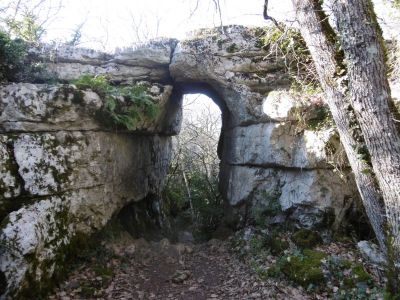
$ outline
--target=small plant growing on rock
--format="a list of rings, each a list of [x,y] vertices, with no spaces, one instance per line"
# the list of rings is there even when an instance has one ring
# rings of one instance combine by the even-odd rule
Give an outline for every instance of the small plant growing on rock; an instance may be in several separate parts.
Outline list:
[[[137,123],[146,119],[153,119],[157,117],[159,111],[159,107],[152,97],[148,94],[148,90],[147,86],[138,84],[131,86],[120,87],[111,85],[105,76],[98,76],[84,75],[73,83],[80,89],[91,89],[105,99],[105,111],[115,124],[120,125],[130,130],[136,129]]]
[[[255,46],[263,49],[269,53],[266,57],[273,56],[279,58],[283,61],[288,72],[297,88],[303,90],[316,90],[318,86],[318,79],[311,55],[298,29],[287,27],[282,24],[281,28],[275,27],[267,27],[263,30],[256,33],[259,36]]]

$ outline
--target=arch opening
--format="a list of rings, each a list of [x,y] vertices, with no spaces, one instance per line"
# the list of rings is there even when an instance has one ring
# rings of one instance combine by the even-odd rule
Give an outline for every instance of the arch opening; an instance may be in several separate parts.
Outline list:
[[[222,216],[224,203],[219,190],[220,152],[221,144],[221,134],[226,114],[226,110],[223,102],[219,96],[211,89],[205,85],[199,84],[189,84],[181,88],[182,113],[183,113],[181,129],[179,134],[173,139],[173,155],[169,174],[166,181],[163,200],[168,208],[170,215],[171,226],[177,239],[181,241],[197,241],[210,239],[218,227]]]

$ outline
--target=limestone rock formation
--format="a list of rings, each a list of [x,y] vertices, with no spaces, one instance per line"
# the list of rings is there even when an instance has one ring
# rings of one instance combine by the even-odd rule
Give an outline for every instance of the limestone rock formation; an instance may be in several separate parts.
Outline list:
[[[167,40],[154,41],[140,47],[133,49],[126,49],[120,50],[112,55],[90,49],[76,48],[69,46],[56,47],[49,45],[43,45],[30,49],[30,54],[37,61],[43,65],[42,71],[36,74],[37,79],[45,80],[50,78],[62,81],[69,81],[79,78],[82,74],[101,75],[108,75],[110,80],[127,84],[136,82],[142,80],[162,82],[167,82],[170,78],[168,68],[172,52],[176,44],[176,40],[169,39]]]
[[[348,173],[342,174],[332,166],[332,161],[340,161],[339,167],[346,168],[347,164],[334,128],[327,124],[323,101],[306,101],[289,93],[290,80],[282,62],[258,47],[256,29],[234,26],[225,28],[224,35],[216,29],[203,31],[185,41],[165,40],[153,42],[135,49],[121,51],[112,55],[91,50],[68,47],[41,46],[30,50],[31,58],[45,67],[32,78],[32,83],[10,83],[0,88],[0,213],[2,221],[0,236],[0,285],[3,298],[14,297],[27,289],[43,289],[54,273],[60,271],[65,257],[78,239],[91,234],[105,225],[121,208],[150,194],[159,194],[170,161],[171,137],[180,131],[182,93],[202,92],[210,95],[221,108],[223,120],[219,154],[221,159],[220,186],[225,199],[233,206],[247,205],[253,213],[266,218],[272,207],[280,207],[274,214],[279,214],[301,226],[310,227],[322,225],[328,213],[338,224],[356,195],[352,180],[344,181]],[[129,130],[106,120],[104,116],[106,100],[91,90],[81,90],[70,83],[84,74],[104,75],[115,85],[131,85],[145,81],[160,110],[156,117],[138,123]],[[42,83],[50,77],[57,80],[57,84]]]
[[[262,214],[271,201],[278,202],[284,214],[302,226],[313,227],[322,223],[326,214],[333,213],[336,223],[340,223],[344,211],[353,201],[356,193],[354,185],[345,172],[341,173],[337,169],[346,168],[347,164],[345,156],[335,131],[329,123],[329,119],[323,100],[318,98],[306,99],[289,93],[290,81],[282,61],[259,47],[256,29],[233,26],[225,29],[225,33],[221,34],[218,30],[201,31],[195,38],[179,42],[175,49],[170,67],[172,76],[183,89],[199,88],[195,83],[201,83],[200,90],[213,95],[222,110],[223,118],[220,152],[221,163],[220,184],[222,193],[231,205],[247,205],[254,208],[258,206]]]
[[[65,84],[50,85],[45,84],[13,83],[2,87],[0,94],[0,129],[5,132],[36,132],[66,130],[87,130],[124,131],[124,128],[119,128],[107,121],[107,115],[103,113],[106,99],[101,99],[99,95],[90,90],[78,90],[75,85]],[[179,131],[180,121],[179,110],[170,98],[172,98],[172,85],[150,84],[142,81],[139,83],[148,85],[149,92],[159,108],[157,118],[139,120],[131,130],[156,134],[175,134]]]
[[[0,214],[3,221],[0,237],[1,250],[0,269],[5,278],[8,297],[13,297],[22,288],[40,290],[41,282],[49,282],[54,272],[61,272],[62,262],[75,241],[100,229],[125,205],[145,198],[150,192],[158,195],[169,166],[171,143],[170,133],[176,131],[177,120],[168,118],[172,86],[155,85],[159,94],[155,96],[160,109],[156,119],[137,124],[135,130],[119,130],[105,122],[99,117],[104,109],[104,100],[91,90],[83,91],[72,85],[56,85],[21,83],[13,83],[2,87],[0,101],[0,150],[2,155],[0,162]]]

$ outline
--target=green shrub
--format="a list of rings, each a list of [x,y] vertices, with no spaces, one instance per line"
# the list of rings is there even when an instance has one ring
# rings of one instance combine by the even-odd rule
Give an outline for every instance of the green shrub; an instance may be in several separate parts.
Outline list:
[[[9,35],[5,33],[0,31],[0,81],[14,81],[27,69],[26,65],[27,49],[27,44],[21,39],[11,39]]]
[[[163,192],[164,202],[169,204],[165,212],[169,216],[189,219],[190,224],[187,226],[193,226],[193,232],[196,239],[201,240],[206,240],[212,237],[213,233],[221,222],[223,214],[223,200],[218,191],[218,177],[207,178],[207,174],[201,172],[203,170],[193,169],[185,172],[188,186],[190,190],[190,200],[187,191],[187,187],[180,173],[176,174],[170,174]]]
[[[249,250],[251,255],[258,255],[264,248],[265,244],[265,240],[259,235],[255,235],[251,237],[249,241]]]
[[[111,97],[114,89],[114,87],[110,85],[106,77],[102,76],[82,75],[81,77],[73,82],[77,87],[77,88],[85,90],[90,89],[94,91],[100,95],[105,97],[110,95]]]
[[[372,279],[371,275],[366,272],[361,264],[356,264],[352,269],[352,273],[354,277],[354,279],[358,282],[365,282],[367,283],[371,281]]]
[[[218,189],[218,178],[211,178],[212,182],[211,181],[212,188],[207,181],[206,174],[203,174],[199,171],[193,170],[188,177],[191,193],[193,207],[198,235],[201,238],[208,239],[220,223],[223,213],[223,200],[219,193],[215,194]]]
[[[279,268],[275,265],[272,266],[267,269],[267,273],[268,277],[274,278],[278,278],[280,277],[282,273],[280,269],[281,268]]]
[[[254,270],[257,275],[261,280],[265,280],[269,277],[273,277],[269,274],[269,270],[271,269],[266,269],[260,266],[256,266],[254,269]]]
[[[115,124],[120,125],[130,130],[134,130],[139,122],[148,119],[152,119],[156,118],[159,112],[159,106],[148,93],[148,89],[145,85],[123,86],[125,87],[114,86],[110,84],[105,76],[98,76],[84,75],[77,80],[73,82],[78,88],[83,90],[90,89],[97,93],[105,99],[105,112]]]

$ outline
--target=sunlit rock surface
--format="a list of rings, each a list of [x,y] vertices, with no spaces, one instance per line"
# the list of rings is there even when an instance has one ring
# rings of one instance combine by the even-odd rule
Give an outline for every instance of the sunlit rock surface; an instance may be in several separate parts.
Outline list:
[[[36,132],[66,130],[106,130],[111,131],[116,129],[108,124],[105,117],[101,112],[104,108],[105,100],[91,90],[78,90],[75,85],[63,84],[52,85],[46,84],[15,83],[6,86],[2,86],[0,92],[0,129],[5,132]],[[156,118],[149,120],[144,119],[137,123],[132,130],[145,132],[155,134],[159,133],[166,134],[171,134],[176,133],[179,129],[179,117],[177,113],[176,104],[170,102],[173,87],[169,85],[155,84],[148,89],[155,91],[155,95],[152,95],[159,108],[158,114]]]
[[[176,40],[170,39],[154,41],[136,48],[132,49],[127,48],[119,51],[112,55],[90,49],[76,48],[69,46],[63,46],[57,47],[46,45],[42,45],[36,48],[30,49],[30,54],[38,61],[42,63],[44,67],[42,71],[37,74],[38,79],[46,80],[50,78],[64,81],[68,81],[79,78],[82,74],[103,75],[108,75],[110,80],[126,83],[133,83],[139,80],[143,80],[165,82],[170,79],[168,68],[170,61],[172,52],[176,44]]]
[[[323,100],[307,98],[289,93],[290,81],[284,67],[284,63],[257,46],[256,29],[234,26],[225,28],[224,35],[217,30],[203,31],[186,41],[161,40],[133,49],[122,50],[112,55],[86,49],[63,47],[41,46],[30,51],[34,61],[43,64],[42,71],[31,78],[33,83],[11,83],[0,88],[0,210],[2,221],[0,236],[0,270],[5,282],[1,282],[3,298],[12,297],[29,288],[44,288],[55,272],[62,271],[62,263],[74,243],[100,229],[122,208],[130,203],[144,199],[149,194],[159,195],[170,161],[171,137],[180,131],[182,94],[190,92],[202,92],[210,95],[221,108],[223,120],[219,153],[221,160],[220,186],[223,196],[233,206],[240,207],[244,205],[252,212],[263,215],[272,206],[280,208],[273,213],[304,227],[321,226],[328,216],[339,224],[355,197],[355,189],[346,169],[347,163],[336,133],[323,113],[325,109]],[[114,125],[104,118],[103,112],[106,100],[91,90],[78,90],[71,81],[84,74],[105,75],[114,84],[126,85],[146,81],[160,111],[154,119],[141,121],[129,130]],[[59,83],[42,83],[50,78]]]
[[[257,29],[234,27],[225,28],[225,34],[221,34],[218,30],[205,30],[200,32],[193,38],[179,42],[175,49],[170,67],[171,75],[181,86],[191,88],[197,81],[206,85],[205,92],[212,90],[217,97],[217,103],[221,107],[223,118],[220,152],[221,163],[220,186],[222,193],[229,203],[236,206],[245,205],[253,209],[257,206],[261,215],[271,201],[279,204],[286,218],[292,220],[300,226],[313,227],[322,225],[326,214],[333,214],[334,221],[340,224],[344,212],[355,199],[355,187],[346,170],[348,165],[336,131],[333,127],[323,100],[318,96],[304,96],[289,92],[291,82],[284,68],[284,62],[258,47]]]

